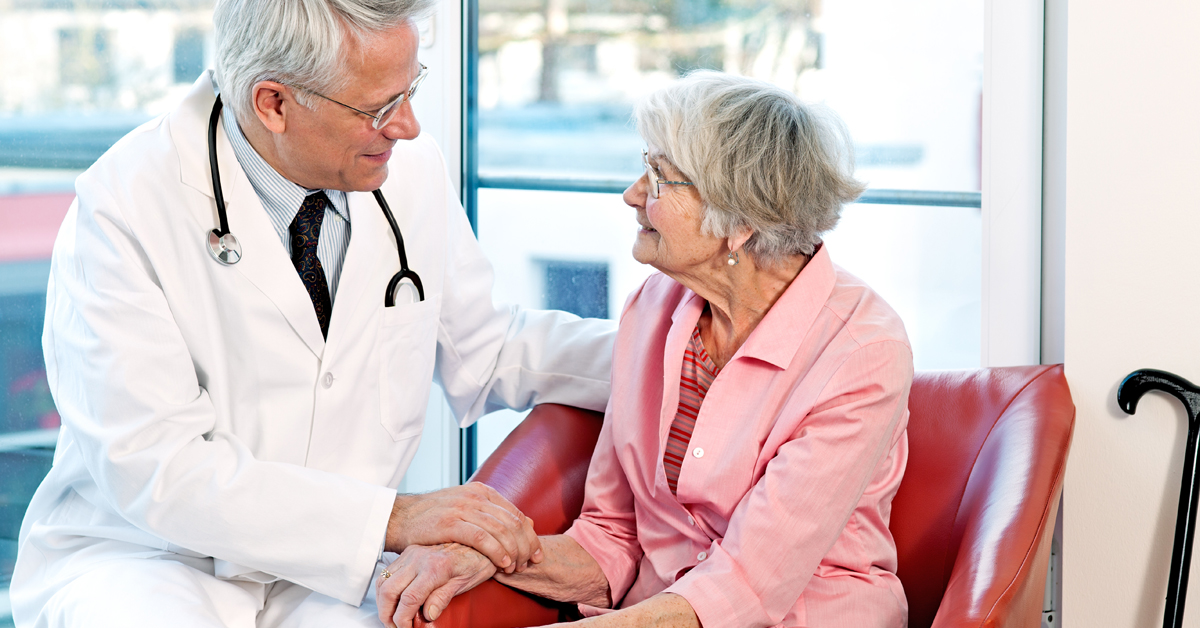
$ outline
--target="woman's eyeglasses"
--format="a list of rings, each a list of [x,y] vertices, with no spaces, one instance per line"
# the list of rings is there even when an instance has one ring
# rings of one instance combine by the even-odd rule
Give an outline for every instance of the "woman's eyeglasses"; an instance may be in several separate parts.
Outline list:
[[[660,185],[666,184],[677,185],[696,185],[692,182],[684,181],[671,181],[663,179],[656,169],[650,163],[647,149],[642,149],[642,159],[646,169],[646,175],[649,185],[649,193],[652,198],[658,199],[660,191]]]

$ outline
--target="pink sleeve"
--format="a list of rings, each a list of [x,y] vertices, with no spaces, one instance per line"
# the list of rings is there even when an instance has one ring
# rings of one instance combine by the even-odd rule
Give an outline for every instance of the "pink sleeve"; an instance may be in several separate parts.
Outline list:
[[[615,449],[613,434],[612,404],[610,400],[589,468],[585,489],[585,497],[580,516],[565,533],[581,545],[599,564],[609,585],[613,605],[623,598],[636,577],[643,550],[638,543],[633,494]],[[648,285],[658,275],[653,275],[627,297],[619,318],[618,345],[627,319]],[[614,347],[613,370],[618,369],[617,351]]]
[[[612,419],[606,416],[589,469],[585,490],[585,499],[580,516],[565,534],[577,541],[599,564],[608,582],[612,600],[614,604],[624,596],[636,577],[638,565],[643,553],[637,537],[633,495],[615,451],[612,433]]]
[[[821,392],[817,405],[801,422],[792,439],[779,448],[763,476],[737,505],[725,537],[712,545],[707,558],[665,591],[681,595],[690,603],[704,626],[769,626],[779,623],[800,597],[820,563],[842,533],[882,459],[888,454],[899,426],[906,420],[907,399],[912,377],[911,350],[901,342],[887,341],[858,348],[838,369]]]

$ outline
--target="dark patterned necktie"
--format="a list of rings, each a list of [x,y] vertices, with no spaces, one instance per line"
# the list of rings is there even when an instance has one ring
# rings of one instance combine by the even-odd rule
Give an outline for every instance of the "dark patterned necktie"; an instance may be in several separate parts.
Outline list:
[[[299,211],[289,227],[292,252],[292,261],[312,301],[323,336],[327,338],[328,328],[332,306],[325,273],[317,255],[320,230],[328,201],[324,192],[317,192],[306,197]]]

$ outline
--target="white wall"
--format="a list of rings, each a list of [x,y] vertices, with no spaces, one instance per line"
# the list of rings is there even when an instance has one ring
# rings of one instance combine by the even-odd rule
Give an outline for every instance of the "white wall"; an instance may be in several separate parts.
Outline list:
[[[1200,108],[1200,74],[1195,61],[1200,58],[1200,3],[1190,0],[1089,0],[1069,2],[1067,56],[1065,352],[1067,375],[1078,412],[1065,489],[1064,618],[1070,628],[1161,626],[1186,431],[1184,412],[1175,400],[1155,393],[1143,399],[1136,416],[1124,416],[1114,403],[1117,386],[1129,371],[1146,367],[1165,369],[1200,383],[1200,292],[1200,258],[1196,245],[1200,227]],[[1186,626],[1200,626],[1200,577],[1194,560]]]

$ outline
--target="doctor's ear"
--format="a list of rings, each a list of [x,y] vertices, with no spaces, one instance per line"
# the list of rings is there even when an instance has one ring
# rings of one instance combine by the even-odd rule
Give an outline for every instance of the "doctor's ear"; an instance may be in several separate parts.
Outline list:
[[[252,101],[254,113],[267,129],[275,133],[283,133],[286,129],[286,114],[290,108],[299,106],[291,93],[291,88],[280,83],[272,81],[260,81],[252,87]]]

